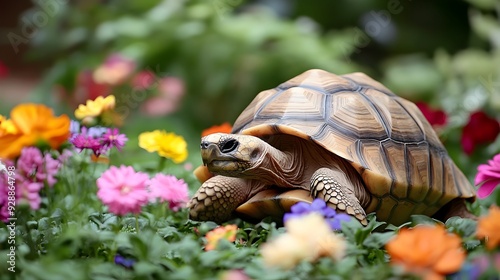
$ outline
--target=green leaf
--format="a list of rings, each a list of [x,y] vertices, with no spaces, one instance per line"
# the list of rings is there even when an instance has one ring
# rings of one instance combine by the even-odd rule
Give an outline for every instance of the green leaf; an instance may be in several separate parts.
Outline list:
[[[381,248],[397,233],[393,232],[387,232],[381,233],[375,232],[368,236],[363,242],[364,247],[372,248],[376,249]]]
[[[422,215],[412,215],[411,218],[411,226],[413,227],[419,225],[435,225],[438,223],[442,223],[428,216]]]
[[[463,237],[464,238],[473,236],[475,234],[477,226],[477,221],[470,219],[458,217],[451,217],[446,221],[445,226],[451,231]]]

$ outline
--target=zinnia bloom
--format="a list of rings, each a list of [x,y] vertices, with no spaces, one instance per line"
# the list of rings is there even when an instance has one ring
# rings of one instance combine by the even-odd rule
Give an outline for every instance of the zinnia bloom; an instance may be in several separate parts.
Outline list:
[[[206,251],[213,250],[215,249],[218,243],[221,239],[225,239],[231,242],[233,242],[236,240],[237,226],[233,224],[232,225],[220,226],[208,232],[205,237],[207,242],[205,249]]]
[[[466,154],[471,155],[478,144],[488,144],[494,142],[497,136],[500,132],[500,123],[496,119],[489,117],[485,112],[479,111],[471,114],[468,123],[464,127],[462,131],[461,144],[463,149]]]
[[[23,147],[32,146],[40,141],[48,143],[52,149],[57,149],[70,137],[70,120],[68,116],[64,115],[55,118],[52,110],[44,105],[28,103],[19,105],[13,108],[10,114],[11,120],[0,120],[0,158],[8,158],[13,159],[19,156]]]
[[[86,104],[80,104],[74,113],[76,118],[81,120],[85,118],[94,118],[100,116],[105,112],[113,110],[115,107],[115,95],[110,95],[106,97],[99,96],[94,100],[87,100]]]
[[[231,133],[232,129],[232,126],[227,122],[224,123],[220,125],[215,125],[206,129],[202,131],[201,136],[204,137],[211,134],[218,133]]]
[[[431,108],[427,103],[421,102],[415,102],[416,105],[420,110],[431,125],[436,127],[445,125],[447,121],[447,117],[446,113],[442,110],[436,109]]]
[[[340,230],[342,221],[348,222],[352,218],[348,215],[343,213],[337,214],[335,210],[327,206],[326,202],[324,200],[317,198],[312,203],[300,202],[294,204],[291,208],[291,213],[286,213],[283,218],[285,224],[289,219],[308,214],[314,212],[321,214],[329,224],[333,230]]]
[[[477,167],[478,172],[475,178],[475,184],[480,186],[477,192],[478,198],[484,198],[490,195],[494,190],[500,183],[500,154],[497,154],[493,159],[488,161],[488,164],[482,164]]]
[[[144,132],[139,135],[139,146],[149,152],[157,152],[160,156],[172,159],[176,163],[181,163],[187,158],[188,154],[187,148],[187,144],[183,137],[172,133],[168,133],[165,131],[156,130],[151,132]]]
[[[189,199],[188,188],[187,184],[182,179],[178,179],[172,175],[166,175],[159,173],[152,179],[149,187],[151,199],[154,201],[158,198],[160,202],[169,202],[169,208],[177,212],[180,208],[185,206]]]
[[[457,235],[447,232],[443,226],[431,226],[423,225],[410,229],[404,228],[399,232],[397,236],[386,244],[386,248],[391,258],[391,263],[394,265],[402,266],[406,272],[417,275],[426,279],[444,279],[446,275],[456,272],[460,269],[467,256],[461,246],[461,239]]]
[[[491,250],[497,247],[500,243],[500,207],[492,205],[489,210],[488,215],[481,217],[478,222],[476,236],[481,239],[485,239],[486,247]]]
[[[262,245],[261,252],[265,263],[270,266],[275,266],[290,270],[302,261],[315,261],[322,257],[328,257],[336,261],[340,260],[345,254],[346,244],[345,240],[338,234],[332,231],[329,225],[320,213],[314,212],[305,215],[291,218],[286,221],[285,225],[287,232],[268,242]]]
[[[108,206],[109,212],[119,215],[124,215],[130,213],[140,213],[142,208],[148,201],[148,193],[146,188],[149,178],[147,174],[140,172],[136,172],[131,166],[123,166],[119,167],[112,166],[106,171],[97,180],[98,191],[97,196],[104,204]]]

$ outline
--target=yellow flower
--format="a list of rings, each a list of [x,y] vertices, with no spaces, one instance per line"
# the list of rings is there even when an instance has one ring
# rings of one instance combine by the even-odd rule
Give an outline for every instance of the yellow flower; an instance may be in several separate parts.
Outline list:
[[[271,241],[262,245],[261,249],[261,253],[266,264],[270,266],[276,266],[285,269],[291,269],[302,261],[315,261],[322,257],[328,257],[336,261],[340,260],[345,254],[346,242],[340,235],[333,232],[328,224],[320,214],[315,213],[310,214],[287,220],[285,224],[287,231],[286,233]]]
[[[74,112],[76,118],[79,119],[89,118],[87,117],[94,118],[100,116],[104,112],[113,110],[115,106],[115,96],[110,95],[105,98],[101,96],[97,97],[94,101],[90,100],[87,100],[86,104],[80,104],[78,108]]]
[[[488,215],[484,216],[479,219],[477,229],[476,236],[481,239],[486,239],[486,247],[491,250],[500,245],[500,207],[493,205],[490,208]]]
[[[459,236],[447,232],[443,226],[429,226],[425,225],[416,227],[411,229],[402,229],[394,239],[387,243],[386,249],[391,257],[391,262],[395,265],[402,266],[406,272],[418,275],[424,279],[445,279],[445,275],[453,273],[459,270],[465,260],[466,255],[461,245],[461,240]]]
[[[5,118],[4,116],[0,115],[0,134],[16,134],[18,131],[16,127],[12,121]]]
[[[154,130],[156,131],[140,133],[139,138],[139,146],[149,152],[156,152],[163,157],[172,159],[176,163],[182,162],[187,158],[188,154],[187,148],[187,144],[183,137],[172,133],[167,133],[166,131]]]
[[[233,242],[236,240],[237,226],[233,224],[232,225],[220,226],[214,229],[207,233],[205,237],[207,241],[205,248],[206,251],[213,250],[215,249],[219,241],[219,240],[224,239],[229,240],[227,241]]]
[[[66,115],[62,115],[58,117],[54,116],[52,110],[44,105],[28,103],[19,105],[13,108],[10,115],[12,119],[8,120],[2,116],[0,119],[0,158],[6,158],[13,159],[20,155],[22,148],[34,145],[39,141],[44,141],[48,143],[52,149],[56,149],[67,140],[70,134],[69,128],[70,126],[70,118]]]

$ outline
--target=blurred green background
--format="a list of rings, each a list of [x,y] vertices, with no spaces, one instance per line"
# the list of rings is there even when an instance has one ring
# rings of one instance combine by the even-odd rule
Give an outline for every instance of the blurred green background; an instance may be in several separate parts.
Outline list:
[[[309,68],[320,68],[339,74],[362,71],[383,83],[397,94],[416,102],[424,102],[436,109],[444,110],[448,116],[448,123],[439,129],[440,136],[452,156],[469,177],[474,175],[476,166],[500,151],[500,141],[479,147],[470,156],[463,152],[460,143],[461,132],[471,112],[482,111],[497,119],[500,115],[500,1],[491,0],[445,1],[378,0],[300,1],[275,0],[263,1],[223,0],[125,0],[89,1],[44,0],[10,2],[5,4],[0,13],[1,38],[0,61],[6,70],[0,69],[0,113],[7,114],[15,104],[30,101],[45,103],[53,107],[57,113],[68,113],[71,117],[77,104],[100,94],[114,94],[118,101],[118,107],[127,117],[123,128],[131,140],[121,161],[149,161],[151,157],[137,148],[137,134],[146,130],[163,129],[185,136],[190,148],[190,163],[199,164],[198,145],[201,131],[210,126],[233,121],[258,92],[274,87]],[[126,75],[120,82],[96,83],[96,69],[107,68],[107,74]],[[132,65],[130,69],[113,69],[116,56]],[[145,74],[148,86],[138,87],[136,79],[140,73]],[[160,107],[160,100],[171,102]]]

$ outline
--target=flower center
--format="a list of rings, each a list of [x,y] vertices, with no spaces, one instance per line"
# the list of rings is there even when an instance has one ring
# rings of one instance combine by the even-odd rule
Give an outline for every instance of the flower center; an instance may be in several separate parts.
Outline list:
[[[132,189],[130,186],[126,185],[124,185],[121,189],[121,194],[128,194]]]

